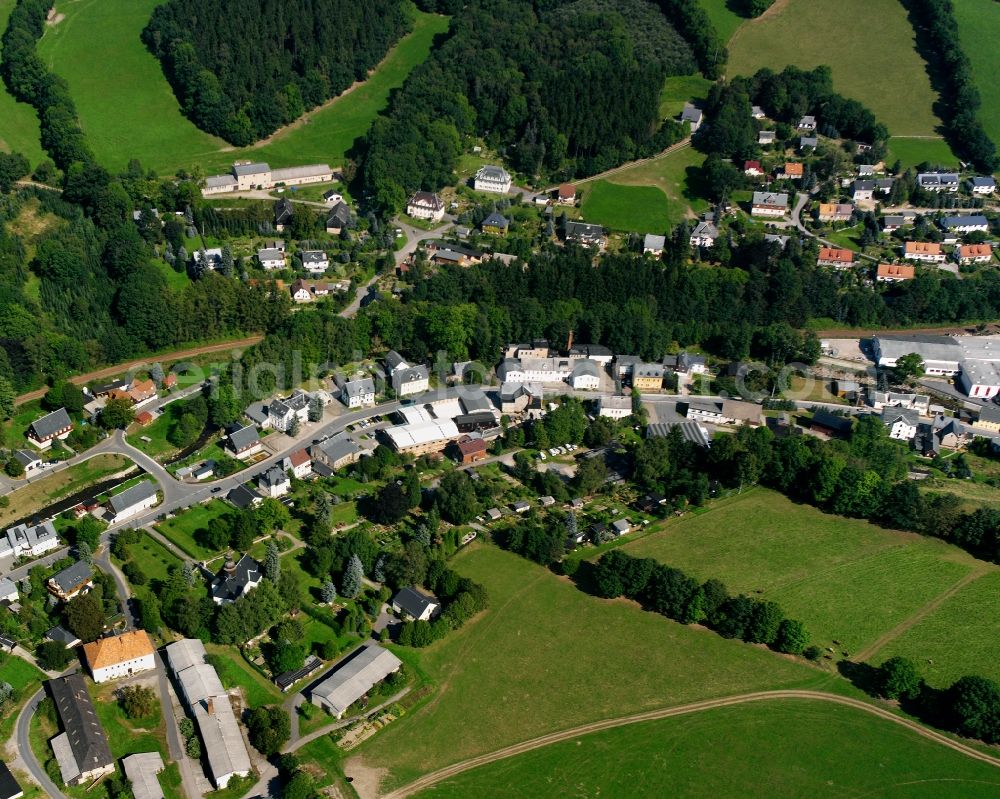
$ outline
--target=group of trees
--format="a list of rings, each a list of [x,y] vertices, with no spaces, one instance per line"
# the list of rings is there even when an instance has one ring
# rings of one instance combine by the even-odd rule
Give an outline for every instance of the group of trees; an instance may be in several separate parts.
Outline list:
[[[410,621],[403,623],[397,643],[418,647],[425,646],[445,636],[449,631],[458,629],[470,618],[488,607],[488,596],[485,588],[480,584],[460,575],[447,567],[442,559],[430,560],[425,577],[419,584],[425,585],[442,602],[442,613],[432,621]]]
[[[660,124],[658,96],[665,76],[692,73],[696,65],[690,48],[656,7],[640,1],[577,0],[540,9],[527,0],[475,0],[453,19],[450,37],[413,71],[386,114],[376,120],[365,140],[362,182],[379,210],[393,212],[401,209],[409,193],[417,189],[436,190],[452,182],[464,136],[487,136],[517,171],[561,177],[597,172],[627,160],[663,149],[685,133],[681,126],[672,122]],[[689,10],[695,3],[667,3]]]
[[[141,36],[144,42],[159,59],[185,113],[197,126],[240,147],[261,139],[364,78],[409,27],[409,19],[400,0],[370,0],[362,4],[341,0],[274,2],[270,0],[229,0],[211,5],[211,12],[195,0],[172,0],[156,9]]]
[[[678,569],[661,564],[651,558],[635,558],[616,548],[602,556],[593,569],[592,584],[598,595],[609,598],[623,596],[638,601],[648,610],[660,613],[683,624],[702,623],[726,638],[738,638],[750,643],[762,643],[780,652],[791,654],[802,654],[809,640],[801,622],[785,617],[781,607],[773,602],[740,595],[730,595],[723,582],[713,579],[701,583]]]
[[[972,66],[963,48],[952,0],[903,0],[915,27],[920,52],[930,65],[932,79],[939,91],[944,107],[942,117],[952,147],[960,157],[973,163],[977,169],[987,173],[993,172],[999,166],[995,143],[989,137],[979,117],[982,101],[976,86]]]

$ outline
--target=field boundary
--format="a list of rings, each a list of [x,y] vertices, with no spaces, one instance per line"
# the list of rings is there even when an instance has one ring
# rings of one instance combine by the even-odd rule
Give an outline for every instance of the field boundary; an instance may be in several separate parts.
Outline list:
[[[902,635],[914,626],[939,608],[946,602],[966,587],[991,572],[984,564],[973,569],[947,589],[920,608],[916,612],[882,635],[854,656],[856,661],[862,662],[870,659],[888,644]]]
[[[381,799],[403,799],[442,781],[478,767],[580,736],[633,724],[670,718],[714,709],[764,701],[795,699],[828,702],[857,709],[909,729],[924,738],[933,741],[971,758],[1000,768],[1000,758],[978,750],[890,711],[857,699],[817,691],[803,690],[776,690],[750,693],[655,710],[591,723],[542,736],[439,769],[387,794],[381,795]],[[376,795],[362,796],[361,799],[376,799]]]

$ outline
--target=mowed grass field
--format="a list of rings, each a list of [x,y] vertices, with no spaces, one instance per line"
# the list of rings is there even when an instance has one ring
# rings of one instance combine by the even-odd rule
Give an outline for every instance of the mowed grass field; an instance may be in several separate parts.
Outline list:
[[[54,71],[68,80],[87,138],[100,162],[113,169],[123,169],[131,158],[139,158],[143,165],[168,175],[179,168],[200,167],[206,172],[222,171],[238,158],[266,160],[276,167],[322,161],[337,165],[356,138],[364,134],[377,114],[385,107],[391,90],[401,85],[411,69],[427,57],[434,35],[447,29],[447,17],[417,13],[413,33],[401,40],[370,79],[343,97],[309,113],[303,120],[256,146],[235,150],[220,139],[203,132],[185,118],[156,58],[142,45],[140,34],[160,0],[77,0],[58,9],[67,16],[62,22],[46,31],[38,51]]]
[[[10,152],[15,150],[25,155],[34,168],[45,157],[41,148],[39,123],[34,108],[25,103],[18,103],[8,92],[4,84],[0,80],[0,151]],[[0,32],[6,30],[9,16],[15,5],[16,0],[0,0]]]
[[[778,602],[787,614],[804,622],[813,644],[835,648],[838,660],[843,650],[853,655],[901,624],[973,571],[985,566],[966,554],[939,541],[883,529],[863,521],[825,514],[809,506],[797,505],[776,492],[758,489],[719,502],[706,513],[667,524],[661,531],[624,547],[630,555],[651,557],[703,579],[718,578],[732,591]]]
[[[728,75],[751,75],[764,66],[778,71],[791,63],[804,69],[826,64],[831,67],[836,91],[865,103],[896,136],[933,135],[940,123],[933,110],[936,95],[931,86],[925,63],[915,49],[915,37],[903,6],[896,0],[789,0],[761,18],[744,23],[729,42]]]
[[[889,142],[886,163],[891,165],[897,158],[904,168],[917,166],[924,163],[954,168],[959,168],[959,159],[955,156],[947,142],[942,138],[909,138],[892,136]]]
[[[552,731],[570,728],[590,721],[751,690],[821,684],[830,677],[810,667],[740,643],[725,640],[706,630],[686,627],[642,610],[627,602],[602,600],[585,594],[566,579],[510,553],[485,545],[474,545],[451,560],[453,568],[487,587],[491,607],[474,621],[419,653],[421,666],[438,688],[432,699],[387,728],[357,751],[365,765],[389,769],[385,784],[398,785],[436,768]]]
[[[581,215],[585,221],[602,225],[607,228],[618,231],[648,233],[666,233],[669,227],[669,206],[666,195],[659,188],[651,186],[623,186],[604,180],[586,184],[581,205]]]
[[[967,584],[933,611],[886,645],[874,659],[878,663],[894,655],[902,655],[912,659],[928,682],[935,687],[946,687],[962,675],[977,674],[1000,681],[1000,660],[997,656],[997,642],[1000,638],[1000,573],[993,571]]]
[[[730,9],[731,0],[698,0],[698,4],[704,9],[724,44],[728,42],[739,27],[744,23],[745,19]]]
[[[631,725],[564,741],[466,772],[415,795],[420,799],[499,799],[509,797],[599,797],[607,799],[796,799],[803,797],[865,797],[869,799],[987,799],[1000,797],[1000,768],[974,760],[898,726],[855,709],[807,700],[781,700],[715,709],[681,717]]]
[[[982,100],[979,116],[988,134],[995,142],[1000,141],[1000,84],[996,79],[1000,66],[1000,55],[997,51],[997,42],[1000,37],[1000,5],[994,0],[953,0],[954,13],[958,25],[962,48],[971,61],[976,84]]]

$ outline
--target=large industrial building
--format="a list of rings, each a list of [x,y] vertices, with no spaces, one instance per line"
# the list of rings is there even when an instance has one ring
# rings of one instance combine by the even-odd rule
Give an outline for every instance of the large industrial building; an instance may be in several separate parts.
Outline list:
[[[894,367],[900,357],[910,354],[917,354],[923,359],[925,375],[939,377],[959,377],[958,383],[970,397],[978,399],[990,399],[1000,393],[1000,336],[939,336],[914,334],[905,336],[880,336],[873,339],[873,351],[875,362],[881,367]]]

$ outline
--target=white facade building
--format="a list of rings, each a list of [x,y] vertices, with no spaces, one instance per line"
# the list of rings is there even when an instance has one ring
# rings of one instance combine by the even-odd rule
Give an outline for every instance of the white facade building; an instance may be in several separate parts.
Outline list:
[[[510,191],[512,183],[512,179],[509,173],[503,167],[486,165],[480,168],[477,172],[474,178],[474,189],[477,191],[506,194]]]
[[[611,396],[607,397],[602,397],[598,402],[598,415],[618,420],[628,417],[632,412],[632,401],[630,397],[624,397]]]
[[[95,682],[100,683],[155,669],[154,649],[148,634],[143,630],[133,630],[120,635],[101,639],[84,645],[83,650],[87,665]]]

